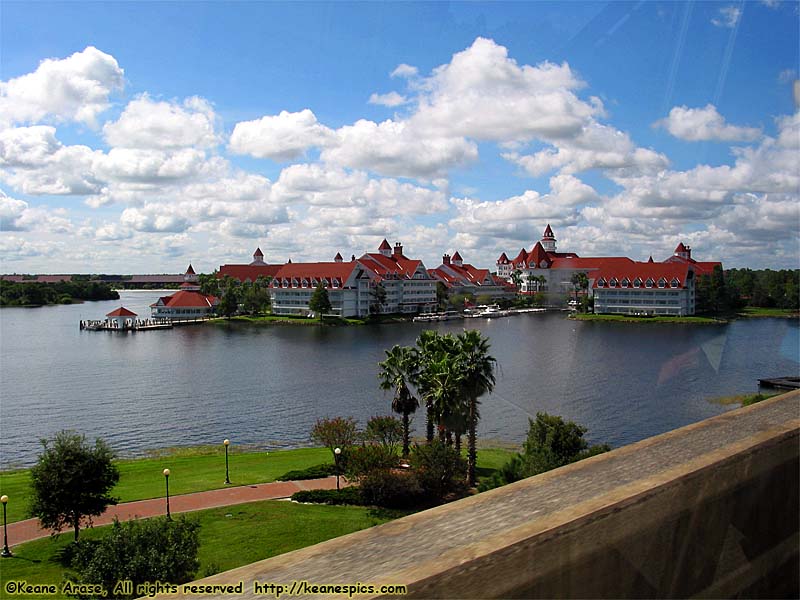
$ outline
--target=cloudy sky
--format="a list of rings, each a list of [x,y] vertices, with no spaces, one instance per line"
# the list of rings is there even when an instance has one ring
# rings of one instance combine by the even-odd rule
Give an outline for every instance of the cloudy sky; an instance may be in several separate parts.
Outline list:
[[[444,252],[459,250],[467,262],[491,268],[500,252],[530,248],[550,222],[562,248],[582,254],[664,259],[681,240],[691,245],[697,258],[724,261],[726,267],[798,267],[800,218],[800,100],[797,2],[423,3],[143,3],[5,2],[0,11],[0,272],[180,272],[189,261],[206,273],[226,262],[245,262],[259,245],[269,262],[330,259],[374,250],[384,237],[435,268]]]

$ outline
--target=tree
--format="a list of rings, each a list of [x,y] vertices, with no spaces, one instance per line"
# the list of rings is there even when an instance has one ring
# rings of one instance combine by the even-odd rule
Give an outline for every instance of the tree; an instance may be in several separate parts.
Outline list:
[[[447,384],[450,379],[445,371],[447,366],[445,362],[452,362],[457,354],[455,337],[449,334],[441,335],[432,330],[426,330],[421,333],[416,342],[417,350],[417,367],[413,381],[426,406],[426,436],[428,443],[432,442],[434,435],[434,426],[439,423],[440,403],[445,402],[451,392]]]
[[[389,416],[373,416],[368,422],[363,435],[364,439],[387,449],[393,456],[396,452],[397,446],[403,441],[404,435],[404,430],[403,423],[395,417]]]
[[[386,304],[387,298],[387,291],[383,285],[379,283],[371,290],[370,297],[370,306],[369,308],[370,314],[377,314],[381,312]]]
[[[409,385],[415,380],[418,368],[418,355],[414,348],[395,345],[392,349],[386,352],[387,358],[378,365],[381,369],[379,376],[381,389],[386,390],[394,389],[395,393],[392,402],[392,410],[402,415],[403,437],[403,456],[409,456],[409,439],[410,415],[415,412],[419,405],[419,401],[411,392]]]
[[[578,292],[581,290],[587,290],[589,281],[586,273],[580,272],[574,272],[571,278],[571,282],[573,286],[575,293],[575,301],[577,305],[578,299]]]
[[[42,440],[43,450],[31,472],[32,501],[30,511],[31,515],[38,518],[43,526],[58,534],[66,525],[74,528],[74,540],[78,541],[80,525],[85,521],[91,524],[91,518],[102,514],[108,505],[114,505],[118,501],[108,494],[119,479],[119,471],[112,461],[114,456],[108,445],[101,439],[96,439],[94,446],[87,443],[84,435],[62,430],[51,440]]]
[[[439,310],[444,310],[448,302],[448,296],[449,294],[448,289],[445,283],[441,281],[437,281],[436,286],[436,290],[437,306]]]
[[[240,293],[241,287],[238,281],[227,274],[219,283],[220,301],[217,307],[217,311],[228,319],[238,311],[240,302]]]
[[[517,294],[519,295],[522,281],[522,270],[517,269],[511,273],[511,279],[516,287]]]
[[[198,279],[201,294],[219,296],[220,294],[220,289],[219,280],[216,275],[216,271],[212,274],[199,274]]]
[[[312,311],[321,319],[324,314],[330,314],[332,307],[327,290],[322,282],[320,282],[315,289],[309,301],[309,309]]]
[[[245,284],[242,296],[242,303],[244,311],[252,315],[262,312],[268,312],[271,305],[271,299],[269,293],[269,283],[272,279],[259,276],[255,282]]]
[[[359,435],[356,421],[351,417],[345,418],[339,417],[328,419],[318,419],[311,432],[311,439],[316,442],[330,449],[335,458],[334,450],[338,447],[344,453],[359,440]]]
[[[476,436],[477,422],[479,417],[477,406],[479,397],[492,391],[495,383],[494,371],[496,364],[496,359],[489,354],[489,342],[476,329],[464,332],[458,336],[460,360],[460,367],[463,373],[462,388],[469,404],[468,418],[467,422],[468,430],[468,485],[475,486],[475,472],[477,455],[476,448]]]
[[[179,584],[191,581],[199,566],[198,556],[200,523],[182,516],[174,520],[159,517],[143,520],[132,520],[121,523],[115,519],[107,535],[96,541],[81,542],[70,565],[78,572],[80,583],[101,584],[116,598],[133,598],[143,594],[126,594],[116,587],[119,581],[131,580],[134,592],[140,584],[158,581]]]

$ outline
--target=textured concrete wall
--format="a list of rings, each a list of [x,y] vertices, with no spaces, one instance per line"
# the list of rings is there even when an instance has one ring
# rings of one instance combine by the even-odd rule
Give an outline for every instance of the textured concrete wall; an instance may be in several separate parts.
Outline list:
[[[454,503],[202,580],[203,585],[243,581],[243,597],[266,597],[256,592],[254,583],[341,583],[406,584],[411,597],[432,598],[639,597],[797,597],[800,589],[800,543],[798,517],[800,510],[800,391],[746,407],[563,468]]]

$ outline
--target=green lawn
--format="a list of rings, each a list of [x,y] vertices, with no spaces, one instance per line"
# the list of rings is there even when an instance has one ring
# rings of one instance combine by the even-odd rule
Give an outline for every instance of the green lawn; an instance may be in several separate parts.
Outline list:
[[[175,495],[226,487],[224,483],[225,469],[223,447],[199,447],[195,448],[170,450],[157,457],[117,461],[120,471],[120,480],[112,493],[121,503],[163,496],[165,487],[162,472],[165,467],[170,469],[170,493]],[[332,462],[331,452],[325,448],[309,448],[264,452],[242,452],[232,445],[229,456],[230,478],[233,485],[247,485],[274,481],[278,477],[291,470],[300,470],[319,464]],[[0,472],[0,494],[8,495],[8,523],[28,518],[30,476],[28,469],[11,472]],[[491,448],[479,448],[478,453],[478,473],[479,477],[490,475],[514,454],[510,450]]]
[[[728,322],[723,319],[717,319],[705,317],[689,316],[680,317],[666,316],[638,317],[627,315],[605,314],[586,314],[574,313],[568,318],[580,321],[604,321],[634,323],[668,323],[691,324],[723,324]]]
[[[170,469],[170,493],[175,495],[224,487],[225,472],[224,451],[221,446],[217,448],[204,447],[172,451],[158,457],[117,461],[120,471],[120,480],[112,493],[121,503],[163,496],[165,487],[162,472],[165,467]],[[324,448],[310,448],[265,452],[240,452],[232,445],[229,451],[230,478],[233,485],[246,485],[273,481],[279,476],[290,470],[304,469],[311,466],[332,461],[330,451]],[[0,473],[0,494],[8,495],[8,521],[13,522],[27,518],[30,477],[28,470]]]
[[[365,507],[345,506],[305,505],[279,501],[263,501],[229,507],[199,511],[190,515],[201,523],[198,578],[244,565],[389,521],[406,513],[373,510]],[[5,583],[10,580],[25,580],[31,584],[61,583],[65,569],[58,560],[60,551],[72,541],[72,534],[68,532],[57,537],[33,541],[12,548],[14,557],[1,559],[0,580],[0,597],[5,598]],[[90,539],[102,536],[107,527],[82,530],[81,538]]]
[[[768,317],[791,318],[800,318],[800,313],[798,310],[774,308],[748,307],[748,306],[738,311],[738,315],[745,317]]]

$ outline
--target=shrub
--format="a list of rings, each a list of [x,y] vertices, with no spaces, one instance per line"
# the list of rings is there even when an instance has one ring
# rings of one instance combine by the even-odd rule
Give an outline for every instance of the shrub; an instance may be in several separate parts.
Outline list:
[[[428,445],[416,445],[412,451],[410,461],[425,498],[431,501],[438,502],[444,500],[446,496],[463,494],[467,489],[465,481],[467,470],[467,463],[455,449],[437,440],[435,440]]]
[[[410,508],[416,506],[424,500],[423,491],[414,473],[410,472],[401,472],[389,470],[375,470],[360,480],[360,492],[364,504],[388,508]]]
[[[340,490],[305,490],[296,492],[291,496],[291,500],[298,502],[327,504],[334,505],[364,505],[359,489],[355,487],[347,487]]]
[[[110,593],[116,586],[118,581],[132,580],[134,591],[139,584],[157,581],[181,584],[191,580],[200,565],[197,557],[199,546],[199,523],[182,516],[173,521],[163,517],[122,522],[115,520],[106,536],[98,540],[80,542],[71,565],[77,572],[80,583],[102,584]],[[114,596],[126,598],[131,596],[120,595],[118,591]]]
[[[312,440],[317,443],[330,449],[333,455],[335,448],[339,448],[343,451],[339,460],[346,459],[347,450],[358,441],[359,435],[356,421],[351,417],[345,418],[339,417],[328,419],[319,419],[315,424],[310,435]],[[339,467],[344,467],[341,463]]]
[[[300,470],[294,470],[287,472],[275,479],[279,481],[285,481],[302,480],[323,478],[332,475],[336,474],[336,468],[334,464],[320,464]]]
[[[376,471],[385,471],[396,467],[398,463],[398,458],[395,451],[388,447],[377,445],[372,445],[368,446],[356,447],[350,450],[347,457],[346,474],[349,479],[358,481],[371,474]]]

